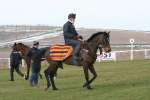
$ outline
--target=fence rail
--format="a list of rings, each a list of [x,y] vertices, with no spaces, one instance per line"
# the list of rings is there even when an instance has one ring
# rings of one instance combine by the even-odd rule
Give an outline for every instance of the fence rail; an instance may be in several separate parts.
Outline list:
[[[128,60],[132,60],[130,56],[131,56],[131,50],[126,50],[124,51],[113,51],[109,53],[104,53],[104,52],[100,55],[101,54],[97,53],[97,60],[98,62],[111,60],[112,61]],[[146,59],[150,59],[150,49],[142,49],[140,50],[133,50],[133,60],[139,60]],[[10,58],[0,58],[0,69],[3,68],[10,68]],[[23,60],[22,63],[23,67],[25,65]]]
[[[0,69],[7,68],[5,67],[10,68],[10,58],[0,58]]]
[[[133,59],[131,59],[132,54],[131,56],[131,50],[119,51],[113,51],[110,53],[102,53],[102,55],[99,55],[99,52],[97,55],[97,61],[102,61],[111,60],[115,61],[124,60],[139,60],[146,59],[150,59],[150,49],[143,49],[139,50],[133,50]]]
[[[0,69],[6,68],[10,69],[10,58],[0,58]],[[25,67],[25,63],[23,59],[22,62],[22,67]]]

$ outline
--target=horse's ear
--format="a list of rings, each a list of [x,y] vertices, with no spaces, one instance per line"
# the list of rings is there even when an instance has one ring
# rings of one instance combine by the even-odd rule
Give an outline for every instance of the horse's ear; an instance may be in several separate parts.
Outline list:
[[[110,34],[111,31],[108,31],[107,34]]]
[[[14,45],[18,44],[16,43],[15,41]]]

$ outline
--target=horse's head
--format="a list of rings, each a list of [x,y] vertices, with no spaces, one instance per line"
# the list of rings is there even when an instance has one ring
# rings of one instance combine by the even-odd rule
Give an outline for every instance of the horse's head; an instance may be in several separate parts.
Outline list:
[[[14,43],[14,46],[13,44],[12,48],[18,50],[16,51],[21,51],[22,47],[23,44],[21,43]]]
[[[111,50],[110,44],[110,40],[109,36],[110,38],[109,33],[111,32],[98,32],[94,34],[86,41],[92,44],[91,47],[92,49],[92,45],[94,47],[95,46],[97,50],[97,47],[102,48],[104,48],[102,49],[106,52],[110,52]]]
[[[12,47],[12,50],[15,51],[19,51],[16,45],[18,44],[16,43],[14,43]]]
[[[110,36],[109,33],[111,32],[103,32],[103,36],[100,41],[101,42],[99,42],[101,46],[104,50],[106,52],[111,52],[110,40]]]
[[[29,48],[29,47],[25,45],[22,43],[14,43],[14,46],[13,44],[12,48],[18,50],[16,51],[20,51],[22,54],[26,53]]]

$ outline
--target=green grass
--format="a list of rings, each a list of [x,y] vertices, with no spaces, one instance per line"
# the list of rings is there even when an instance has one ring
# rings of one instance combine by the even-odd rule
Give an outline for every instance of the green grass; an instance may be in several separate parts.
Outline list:
[[[50,88],[49,90],[45,92],[44,89],[46,85],[46,83],[45,79],[41,79],[39,80],[39,84],[38,86],[33,88],[29,86],[29,82],[24,80],[17,75],[15,73],[15,82],[10,82],[8,81],[9,77],[9,73],[8,70],[0,70],[0,100],[150,100],[150,60],[144,60],[140,61],[136,61],[130,62],[131,61],[115,62],[108,62],[96,63],[95,66],[98,76],[96,80],[92,83],[93,90],[88,90],[84,88],[82,88],[82,86],[84,82],[84,78],[82,70],[82,68],[74,67],[65,65],[63,70],[59,70],[58,72],[58,76],[56,80],[56,84],[59,89],[58,91],[52,91]],[[44,70],[45,68],[41,69]]]

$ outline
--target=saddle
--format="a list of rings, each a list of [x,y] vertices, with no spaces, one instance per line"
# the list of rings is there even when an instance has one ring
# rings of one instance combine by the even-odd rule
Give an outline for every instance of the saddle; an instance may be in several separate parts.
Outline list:
[[[66,59],[67,58],[72,55],[73,49],[73,47],[68,45],[58,44],[51,46],[49,49],[50,52],[49,57],[51,60],[58,61],[62,61]]]
[[[73,47],[69,45],[61,44],[57,44],[52,46],[49,48],[50,53],[49,56],[50,59],[56,61],[63,61],[64,60],[70,56],[72,56],[73,52],[74,52],[73,49],[75,47]],[[85,52],[88,52],[89,48],[88,49],[88,44],[85,42],[81,42],[81,48],[80,53],[84,54],[83,53],[83,51],[85,55]],[[80,59],[82,59],[82,56],[84,55],[80,56]]]

